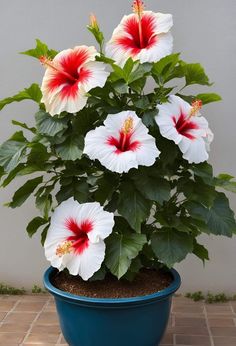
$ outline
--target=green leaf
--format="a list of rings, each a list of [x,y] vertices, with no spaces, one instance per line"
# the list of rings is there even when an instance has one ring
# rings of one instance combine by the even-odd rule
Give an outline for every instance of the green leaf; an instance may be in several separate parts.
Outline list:
[[[216,195],[215,187],[210,185],[204,184],[204,183],[201,178],[195,178],[196,181],[191,180],[187,177],[188,178],[183,178],[179,180],[178,185],[178,192],[182,192],[189,201],[194,201],[199,202],[208,207],[212,206],[215,199]]]
[[[142,117],[142,121],[147,127],[152,126],[156,125],[155,124],[155,117],[158,113],[158,109],[154,109],[156,110],[148,110],[144,112]]]
[[[39,104],[41,102],[42,94],[40,88],[38,84],[33,84],[28,88],[26,88],[22,91],[21,91],[17,94],[11,97],[6,98],[0,101],[0,110],[2,110],[5,106],[14,102],[19,102],[25,100],[32,100]]]
[[[212,85],[209,81],[209,79],[205,72],[203,67],[198,63],[194,63],[192,64],[185,64],[184,67],[186,83],[186,86],[195,84],[211,86]]]
[[[103,176],[99,179],[97,181],[98,188],[97,189],[95,192],[95,200],[102,204],[103,205],[106,201],[111,199],[113,193],[116,189],[118,185],[119,181],[119,179],[117,175],[109,172],[105,172]]]
[[[18,126],[22,128],[26,129],[31,132],[35,134],[36,133],[36,129],[33,127],[27,127],[29,126],[25,123],[20,122],[15,120],[12,120],[12,124],[16,126]]]
[[[204,246],[200,244],[195,241],[194,243],[193,254],[199,258],[203,261],[204,264],[206,260],[209,260],[209,256],[208,251]]]
[[[205,105],[213,102],[217,102],[222,100],[221,96],[215,93],[205,93],[203,94],[198,94],[196,97],[196,99],[200,99],[202,101],[203,105]]]
[[[29,222],[29,224],[28,224],[26,229],[29,236],[30,237],[32,237],[37,231],[41,226],[47,223],[47,220],[46,220],[41,217],[35,217],[34,219]]]
[[[56,116],[52,117],[47,113],[41,110],[42,111],[37,112],[35,116],[36,122],[36,126],[39,133],[46,136],[53,137],[59,133],[67,128],[67,120],[64,118],[57,118]]]
[[[228,200],[224,193],[220,193],[218,192],[215,200],[212,207],[209,209],[204,207],[201,203],[193,202],[189,202],[184,203],[184,206],[192,217],[200,220],[205,221],[210,234],[211,233],[216,235],[220,235],[230,237],[236,232],[236,224],[233,211],[230,209]]]
[[[47,236],[48,230],[50,226],[50,224],[47,224],[43,230],[41,234],[41,244],[43,247]]]
[[[120,194],[118,204],[118,212],[127,220],[130,225],[136,232],[141,233],[141,223],[149,217],[152,203],[146,200],[146,198],[135,188],[134,184],[130,181],[131,182],[122,182],[120,189]]]
[[[141,172],[137,172],[133,175],[132,179],[134,180],[137,190],[146,198],[152,201],[155,201],[161,204],[165,201],[169,200],[171,188],[169,182],[163,178],[158,177],[150,176]]]
[[[144,77],[148,76],[150,72],[152,69],[152,64],[150,63],[144,63],[142,64],[136,64],[133,69],[132,72],[129,77],[128,82],[130,84]]]
[[[212,233],[216,235],[221,235],[225,236],[230,237],[236,232],[236,224],[233,211],[230,209],[229,204],[228,198],[222,193],[218,193],[218,195],[216,198],[212,207],[209,211],[207,217],[207,224],[211,232]]]
[[[35,194],[36,199],[35,201],[36,207],[40,210],[44,217],[44,219],[48,220],[49,214],[50,209],[51,211],[52,199],[51,192],[52,192],[54,188],[57,181],[57,178],[51,185],[45,186],[40,187],[36,193]]]
[[[36,47],[33,49],[28,50],[20,53],[21,54],[27,55],[38,59],[43,56],[50,58],[54,58],[57,54],[58,52],[54,50],[48,48],[48,46],[44,43],[42,42],[38,39],[36,39]]]
[[[41,176],[27,181],[24,185],[17,190],[14,195],[11,202],[9,203],[9,207],[14,208],[21,206],[33,192],[39,184],[41,184],[43,180],[43,177]]]
[[[21,176],[28,175],[36,172],[45,171],[50,167],[50,164],[38,166],[33,164],[34,165],[30,165],[27,163],[21,163],[17,166],[11,171],[10,172],[2,183],[1,187],[5,187],[11,183],[16,177]]]
[[[4,167],[5,171],[7,173],[14,169],[17,166],[25,152],[25,150],[27,146],[27,141],[25,137],[24,136],[22,131],[19,131],[14,134],[10,139],[3,143],[0,147],[0,165]]]
[[[211,165],[209,163],[205,162],[192,166],[191,168],[194,174],[202,179],[205,183],[210,185],[214,185],[213,169]]]
[[[63,161],[64,160],[69,160],[74,161],[81,158],[83,153],[84,144],[84,140],[82,136],[74,135],[70,135],[64,142],[60,144],[55,147],[57,153]]]
[[[168,78],[173,72],[175,67],[179,61],[179,58],[180,54],[178,53],[176,54],[172,54],[167,56],[163,58],[157,62],[153,64],[152,73],[156,76],[158,81],[161,82],[165,82]]]
[[[105,261],[106,266],[110,269],[111,273],[119,279],[127,272],[131,264],[132,259],[136,258],[146,242],[146,236],[142,234],[121,234],[113,233],[106,242],[107,247],[107,251]]]
[[[132,58],[128,58],[128,59],[125,64],[123,68],[123,74],[125,81],[129,82],[129,77],[132,71],[135,64],[137,64],[137,62],[134,62]]]
[[[217,186],[220,187],[226,190],[231,192],[236,193],[236,182],[234,181],[230,181],[235,178],[234,177],[230,175],[226,174],[220,174],[215,178],[214,182],[216,187]]]
[[[45,165],[45,161],[46,161],[50,158],[51,154],[47,152],[47,149],[43,144],[35,142],[36,143],[32,143],[28,146],[31,148],[30,154],[29,152],[27,163],[30,165],[36,165],[39,167],[41,167]]]
[[[88,202],[89,188],[89,186],[86,178],[80,178],[74,177],[76,178],[71,178],[66,185],[62,185],[62,181],[61,183],[60,181],[61,185],[59,192],[55,195],[57,200],[59,204],[60,203],[71,197],[74,197],[78,202],[83,203]]]
[[[153,235],[151,241],[153,251],[160,261],[161,261],[170,268],[175,264],[183,260],[187,255],[193,251],[193,240],[192,236],[187,234],[183,232],[180,232],[170,228],[164,228]]]

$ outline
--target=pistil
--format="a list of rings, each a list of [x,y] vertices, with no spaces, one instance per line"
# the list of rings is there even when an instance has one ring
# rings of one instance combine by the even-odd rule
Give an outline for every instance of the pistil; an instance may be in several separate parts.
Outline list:
[[[133,129],[133,119],[132,117],[128,117],[125,121],[123,126],[122,129],[123,137],[121,145],[121,150],[124,151],[126,142],[127,141],[127,137],[131,132]]]
[[[144,10],[144,5],[143,1],[139,0],[135,0],[133,3],[133,9],[134,13],[136,13],[138,17],[138,24],[139,34],[140,48],[144,48],[143,30],[142,29],[142,17]]]
[[[56,65],[53,61],[48,58],[44,56],[41,56],[39,59],[42,65],[49,67],[62,74],[67,78],[72,81],[75,82],[77,82],[77,80],[76,78],[72,76],[68,73],[58,66],[56,66]]]
[[[179,134],[181,132],[188,122],[191,118],[192,116],[196,116],[202,107],[202,101],[200,100],[196,100],[194,101],[193,101],[191,105],[192,107],[190,113],[190,114],[180,127],[178,130]]]

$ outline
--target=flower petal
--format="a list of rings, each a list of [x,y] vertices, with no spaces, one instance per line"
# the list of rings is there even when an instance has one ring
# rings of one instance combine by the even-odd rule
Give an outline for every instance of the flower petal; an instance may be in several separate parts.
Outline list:
[[[72,49],[65,50],[57,54],[53,61],[44,58],[44,63],[47,68],[43,79],[41,88],[43,96],[42,101],[45,105],[47,111],[52,115],[59,114],[64,111],[71,113],[75,113],[85,107],[88,98],[86,93],[91,89],[97,87],[103,87],[109,74],[109,73],[105,71],[105,65],[101,62],[96,62],[95,59],[98,54],[94,47],[81,46],[77,46]]]
[[[159,155],[160,153],[156,146],[154,138],[148,134],[148,130],[137,115],[132,111],[125,111],[117,114],[109,115],[104,122],[105,126],[101,126],[87,133],[85,141],[84,153],[88,155],[92,159],[98,159],[101,163],[103,165],[110,170],[119,173],[127,172],[132,168],[138,168],[138,165],[142,165],[149,166],[154,164],[155,160]],[[128,121],[132,123],[132,128],[127,135],[124,132],[124,124]]]

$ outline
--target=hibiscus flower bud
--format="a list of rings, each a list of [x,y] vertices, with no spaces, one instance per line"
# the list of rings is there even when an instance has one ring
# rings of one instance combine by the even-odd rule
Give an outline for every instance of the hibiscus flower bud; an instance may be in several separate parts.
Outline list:
[[[99,30],[99,28],[96,16],[92,13],[91,15],[90,13],[90,27],[96,30]]]

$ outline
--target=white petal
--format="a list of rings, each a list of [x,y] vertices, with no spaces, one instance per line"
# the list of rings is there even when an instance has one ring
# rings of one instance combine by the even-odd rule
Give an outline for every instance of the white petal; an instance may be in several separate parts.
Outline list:
[[[166,56],[171,54],[173,50],[173,38],[171,33],[162,33],[164,34],[159,34],[158,37],[157,42],[152,46],[150,48],[142,49],[140,53],[136,56],[136,60],[139,59],[141,63],[150,62],[156,62],[165,57]]]
[[[99,242],[95,244],[89,243],[88,247],[85,250],[81,255],[77,255],[75,254],[72,256],[68,256],[65,265],[68,269],[71,275],[77,275],[81,276],[83,280],[87,280],[91,277],[92,277],[95,272],[99,270],[104,259],[105,255],[105,244],[103,240],[100,240]]]
[[[159,155],[159,151],[156,146],[154,138],[148,134],[148,130],[137,115],[131,111],[125,111],[112,115],[108,115],[107,119],[104,122],[105,126],[101,126],[87,133],[85,141],[84,153],[88,155],[92,159],[98,159],[101,163],[103,165],[110,170],[119,173],[127,172],[132,168],[138,168],[138,165],[142,165],[149,166],[154,164],[155,160]],[[119,139],[120,133],[124,125],[124,123],[130,116],[133,120],[133,126],[131,142],[139,141],[139,144],[135,150],[129,150],[122,152],[117,150],[115,146],[108,143],[108,139],[112,137]]]
[[[187,160],[190,163],[195,163],[197,164],[206,161],[208,158],[209,157],[206,149],[205,143],[203,139],[204,138],[197,138],[199,139],[192,140],[190,145],[187,151],[183,154],[183,158]],[[181,144],[180,145],[180,149],[182,149]]]
[[[171,14],[155,13],[154,14],[156,18],[156,31],[158,34],[163,33],[167,33],[172,28],[173,24],[173,17]]]
[[[93,61],[94,62],[89,62],[85,65],[84,66],[85,69],[90,71],[90,75],[88,79],[84,82],[83,83],[83,87],[86,92],[96,87],[102,87],[105,85],[107,78],[108,77],[110,73],[106,71],[105,70],[106,66],[105,64],[101,62]]]

